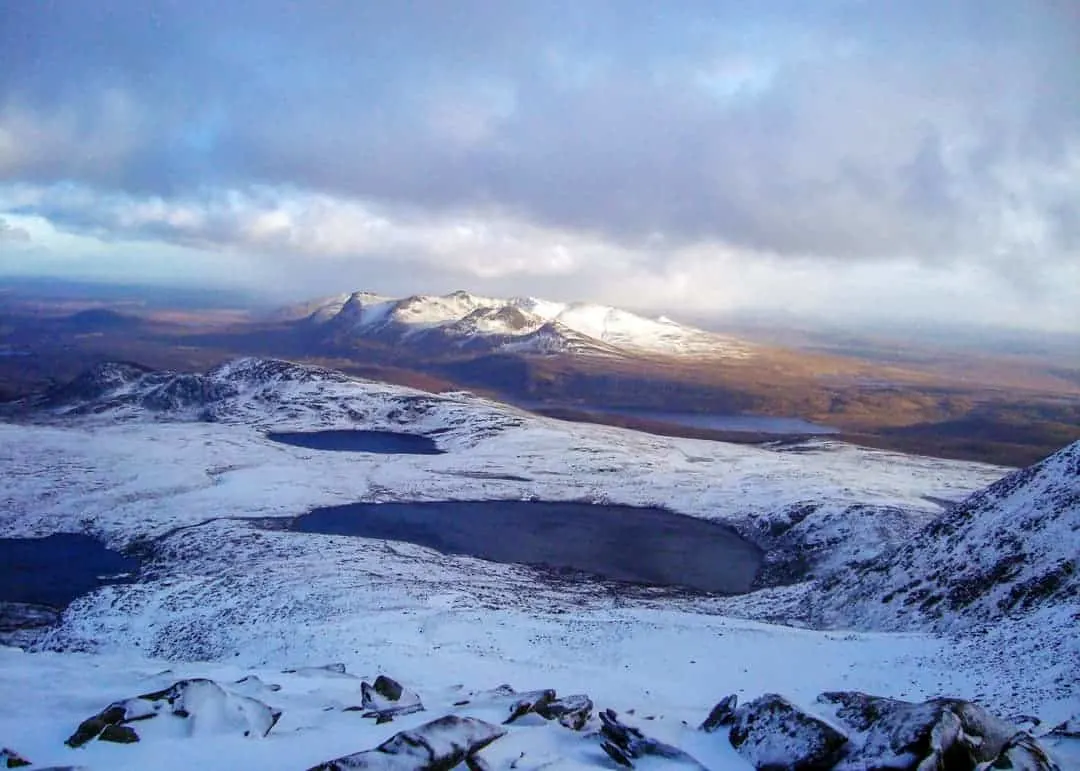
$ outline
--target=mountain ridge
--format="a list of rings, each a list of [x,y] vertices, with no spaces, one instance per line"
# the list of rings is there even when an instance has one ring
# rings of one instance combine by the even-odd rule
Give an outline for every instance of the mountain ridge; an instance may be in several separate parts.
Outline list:
[[[316,300],[278,312],[277,318],[289,318],[320,336],[338,341],[372,340],[407,345],[416,349],[546,354],[565,353],[599,356],[626,356],[655,355],[681,357],[746,358],[753,355],[753,346],[730,337],[675,322],[666,317],[649,318],[610,306],[583,302],[563,303],[532,297],[497,298],[475,295],[462,290],[443,295],[418,294],[399,298],[362,291]]]

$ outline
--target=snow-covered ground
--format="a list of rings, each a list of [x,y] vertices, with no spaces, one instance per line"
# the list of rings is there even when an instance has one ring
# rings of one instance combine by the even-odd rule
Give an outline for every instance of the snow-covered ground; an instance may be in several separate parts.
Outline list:
[[[241,361],[189,386],[122,373],[92,397],[70,397],[60,411],[0,426],[0,536],[41,536],[55,532],[90,532],[117,548],[136,546],[153,554],[138,583],[105,587],[76,601],[32,654],[0,649],[0,692],[20,697],[0,699],[0,740],[39,763],[76,763],[92,768],[216,768],[226,756],[234,767],[295,769],[372,747],[398,730],[437,717],[459,699],[453,685],[482,691],[508,681],[517,689],[556,688],[560,694],[589,693],[598,707],[630,711],[650,735],[679,746],[710,768],[747,768],[722,736],[693,731],[716,701],[731,692],[750,699],[771,690],[808,705],[821,690],[855,689],[912,700],[945,694],[981,699],[1000,714],[1033,713],[1052,724],[1080,711],[1073,690],[1080,676],[1029,647],[1026,658],[1009,655],[1022,628],[967,636],[819,631],[733,619],[731,613],[767,618],[797,616],[809,585],[779,588],[731,600],[548,576],[527,567],[441,554],[413,544],[265,529],[240,519],[293,517],[313,507],[361,501],[511,499],[582,500],[668,507],[684,514],[730,522],[747,535],[802,531],[792,542],[816,545],[822,570],[872,556],[941,512],[941,501],[956,501],[1000,478],[1007,469],[882,452],[826,441],[770,449],[647,435],[619,429],[538,418],[464,395],[443,397],[334,377],[273,373],[256,363]],[[114,700],[160,688],[183,676],[211,677],[226,684],[253,672],[283,689],[258,697],[285,713],[268,738],[157,739],[129,747],[97,743],[76,751],[62,745],[78,723]],[[270,441],[265,431],[348,427],[428,433],[447,451],[441,455],[386,455],[310,450]],[[359,679],[280,671],[341,661],[357,675],[389,674],[420,693],[429,710],[382,727],[335,709],[359,698]],[[536,768],[561,757],[559,769],[609,763],[597,744],[556,725],[521,727],[497,744],[501,768],[525,751],[518,768]],[[1026,630],[1034,639],[1059,618]]]
[[[37,764],[77,764],[96,769],[171,769],[256,768],[268,771],[300,771],[322,761],[375,746],[399,730],[450,712],[490,717],[483,712],[451,706],[473,692],[508,683],[518,690],[553,688],[561,695],[587,693],[599,709],[612,708],[653,737],[682,748],[710,768],[749,768],[721,735],[695,731],[716,701],[732,692],[747,700],[773,690],[809,706],[821,691],[851,688],[914,698],[972,690],[966,673],[935,668],[942,642],[917,635],[863,635],[812,632],[678,612],[629,610],[581,613],[570,618],[515,611],[456,611],[438,596],[429,603],[412,603],[369,615],[342,619],[342,636],[327,626],[322,644],[281,657],[279,652],[248,648],[223,662],[195,663],[146,659],[130,654],[27,653],[0,648],[0,692],[20,696],[0,700],[0,739]],[[151,738],[132,746],[95,742],[76,750],[62,744],[80,722],[115,700],[163,688],[183,677],[209,677],[226,685],[249,675],[283,687],[279,692],[241,690],[284,712],[280,722],[265,739],[213,734],[186,738]],[[519,769],[547,767],[613,767],[595,741],[557,725],[524,725],[492,748],[503,769],[523,751],[527,754]],[[341,708],[360,703],[360,679],[324,672],[282,673],[282,669],[331,663],[344,662],[349,673],[369,679],[387,673],[418,692],[428,710],[379,726]]]

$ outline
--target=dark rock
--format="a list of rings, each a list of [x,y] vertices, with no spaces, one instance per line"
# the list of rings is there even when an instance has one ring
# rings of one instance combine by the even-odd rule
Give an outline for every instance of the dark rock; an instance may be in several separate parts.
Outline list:
[[[731,694],[724,698],[716,704],[699,729],[706,732],[711,733],[715,731],[722,726],[729,725],[734,722],[735,710],[737,706],[737,694]]]
[[[1024,731],[1012,737],[1002,749],[998,757],[984,767],[979,767],[987,771],[1001,769],[1008,769],[1012,771],[1060,771],[1060,767],[1050,758],[1046,752],[1032,736]]]
[[[31,763],[13,750],[5,747],[0,750],[0,767],[7,768],[15,768],[29,766]]]
[[[384,675],[378,675],[373,685],[373,689],[377,694],[390,701],[397,701],[402,697],[403,688],[398,682]]]
[[[615,711],[608,709],[599,713],[601,724],[602,748],[609,757],[618,764],[633,769],[633,760],[649,756],[661,757],[698,769],[706,768],[687,753],[677,748],[647,737],[638,729],[620,722]]]
[[[839,759],[848,738],[825,722],[805,712],[777,694],[767,694],[738,708],[728,737],[738,753],[759,771],[815,771],[833,768]]]
[[[96,715],[82,722],[78,727],[73,735],[66,740],[65,744],[73,748],[81,746],[89,741],[98,737],[107,726],[119,723],[125,719],[126,711],[124,707],[118,704],[114,704],[107,707]]]
[[[364,681],[361,685],[362,702],[360,707],[364,712],[364,717],[374,717],[377,724],[389,722],[396,716],[406,715],[425,710],[418,694],[405,688],[395,680],[380,674],[372,685]],[[347,708],[348,712],[356,708]]]
[[[109,731],[110,739],[105,739],[104,732],[108,729],[137,721],[157,718],[161,716],[189,721],[191,727],[199,713],[214,715],[213,720],[224,729],[239,732],[246,736],[266,736],[281,716],[280,712],[255,699],[227,692],[212,680],[202,679],[180,680],[165,689],[112,703],[98,714],[82,722],[66,743],[70,747],[79,747],[96,738],[112,741],[130,741],[127,731]]]
[[[586,694],[576,694],[549,701],[536,707],[536,713],[547,720],[556,720],[565,727],[578,731],[582,730],[592,716],[593,703]]]
[[[101,741],[119,743],[135,743],[139,741],[139,736],[133,728],[127,725],[116,724],[106,725],[97,738]]]
[[[464,761],[470,769],[485,767],[475,754],[506,733],[505,729],[476,719],[451,715],[443,717],[412,730],[400,732],[374,749],[335,759],[313,767],[308,771],[347,771],[351,769],[369,769],[373,771],[448,771]]]
[[[836,705],[836,719],[846,727],[865,735],[856,747],[850,745],[840,769],[859,769],[877,764],[882,767],[899,769],[936,768],[935,763],[951,768],[973,769],[976,764],[993,760],[1017,731],[1016,727],[992,715],[977,704],[958,699],[940,698],[918,703],[873,696],[858,692],[827,692],[818,697],[819,702]]]
[[[525,715],[537,712],[556,699],[556,691],[552,689],[545,689],[518,694],[514,694],[515,700],[510,706],[510,714],[503,724],[509,724]]]
[[[560,724],[573,730],[580,730],[587,724],[592,714],[593,704],[587,695],[577,694],[558,699],[554,689],[546,689],[515,694],[511,689],[507,692],[508,686],[504,686],[491,693],[495,696],[514,696],[509,706],[509,716],[503,723],[509,725],[527,714],[536,714],[546,720],[557,720]]]

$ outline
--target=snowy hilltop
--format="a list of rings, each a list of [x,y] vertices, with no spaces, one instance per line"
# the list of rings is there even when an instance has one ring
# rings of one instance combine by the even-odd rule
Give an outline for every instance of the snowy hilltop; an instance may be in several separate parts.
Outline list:
[[[416,295],[400,299],[364,292],[356,292],[305,304],[280,315],[299,318],[322,339],[342,343],[366,340],[401,343],[419,351],[443,352],[450,351],[477,353],[500,351],[543,354],[564,353],[600,356],[649,355],[744,358],[753,353],[750,345],[728,337],[683,325],[662,317],[653,319],[608,306],[584,303],[557,303],[530,297],[503,299],[477,296],[460,290],[444,296]]]

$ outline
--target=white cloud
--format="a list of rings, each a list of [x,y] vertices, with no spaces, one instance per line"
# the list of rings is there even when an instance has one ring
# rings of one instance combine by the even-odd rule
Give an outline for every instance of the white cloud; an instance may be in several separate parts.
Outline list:
[[[121,276],[160,273],[163,249],[184,259],[172,273],[201,274],[212,280],[241,280],[254,288],[297,297],[368,288],[390,292],[445,291],[460,288],[504,294],[552,295],[555,299],[589,299],[679,317],[710,317],[733,311],[762,310],[856,322],[867,319],[903,322],[924,319],[1068,330],[1080,329],[1080,259],[1039,263],[1038,279],[1014,280],[990,262],[963,255],[939,262],[900,259],[863,262],[782,256],[712,240],[688,244],[667,244],[659,237],[642,244],[622,244],[597,233],[536,225],[499,209],[433,213],[289,189],[259,188],[208,193],[196,198],[165,199],[101,194],[74,186],[47,188],[22,186],[0,189],[0,212],[20,204],[45,212],[61,231],[35,240],[61,254],[99,257]],[[1028,243],[1037,243],[1037,235],[1018,229]]]

